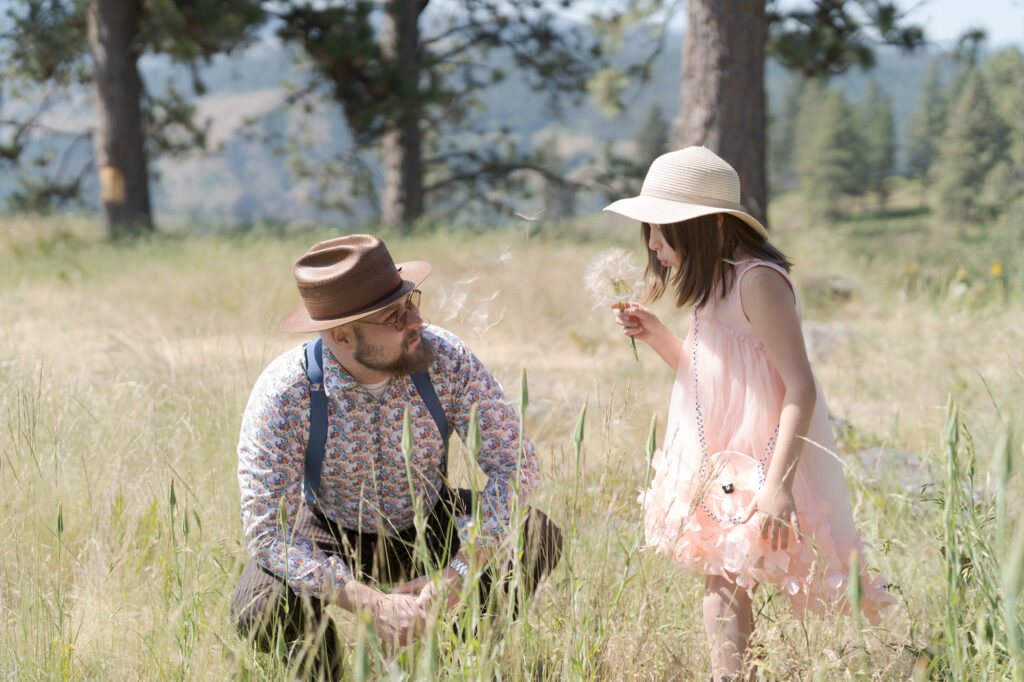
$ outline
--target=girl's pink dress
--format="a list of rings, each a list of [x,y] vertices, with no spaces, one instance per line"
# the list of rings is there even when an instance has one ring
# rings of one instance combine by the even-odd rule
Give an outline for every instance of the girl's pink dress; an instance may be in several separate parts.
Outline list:
[[[704,508],[720,516],[723,506],[700,502],[709,489],[707,478],[700,476],[703,452],[699,437],[692,358],[693,328],[686,338],[672,394],[664,444],[653,456],[651,487],[639,496],[644,509],[647,546],[674,558],[685,570],[728,577],[752,593],[758,583],[771,583],[788,596],[798,616],[808,609],[820,612],[847,611],[850,553],[860,554],[863,545],[854,526],[850,501],[841,464],[837,458],[826,402],[817,383],[817,402],[793,485],[800,526],[805,537],[801,544],[790,539],[788,549],[773,551],[767,541],[760,539],[758,516],[745,524],[714,520]],[[741,308],[739,284],[744,275],[757,266],[774,268],[793,286],[784,270],[768,262],[748,260],[736,263],[732,287],[724,297],[715,297],[696,313],[699,326],[698,369],[699,402],[707,451],[740,451],[761,459],[779,421],[786,388]],[[871,623],[877,623],[880,610],[894,602],[882,577],[872,578],[861,568],[862,608]],[[718,494],[728,507],[731,498]],[[798,315],[801,308],[794,292]]]

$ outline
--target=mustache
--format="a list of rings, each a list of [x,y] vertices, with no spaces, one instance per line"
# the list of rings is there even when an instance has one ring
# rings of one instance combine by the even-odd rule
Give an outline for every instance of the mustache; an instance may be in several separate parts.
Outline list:
[[[403,340],[403,344],[407,345],[416,339],[421,338],[422,335],[421,330],[415,330],[405,336]]]

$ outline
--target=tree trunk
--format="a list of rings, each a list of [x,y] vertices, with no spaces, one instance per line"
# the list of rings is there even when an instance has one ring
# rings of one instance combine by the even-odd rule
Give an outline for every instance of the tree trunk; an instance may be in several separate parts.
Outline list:
[[[387,122],[382,141],[382,155],[384,178],[384,187],[382,195],[381,220],[384,225],[393,226],[407,225],[422,215],[424,207],[423,186],[422,144],[418,90],[419,68],[419,26],[420,2],[416,0],[393,0],[388,6],[382,34],[382,50],[397,74],[397,86],[394,96],[404,102],[403,106],[392,108],[397,114]]]
[[[96,124],[95,145],[96,164],[99,170],[102,210],[109,234],[113,237],[120,237],[152,230],[147,164],[141,107],[142,83],[137,69],[138,51],[137,33],[142,0],[95,0],[90,3],[88,14],[89,39],[94,62]]]
[[[715,152],[735,168],[740,178],[743,193],[742,203],[754,217],[766,224],[767,204],[764,71],[766,30],[765,0],[688,0],[688,20],[683,53],[679,119],[677,123],[677,146],[703,145]]]

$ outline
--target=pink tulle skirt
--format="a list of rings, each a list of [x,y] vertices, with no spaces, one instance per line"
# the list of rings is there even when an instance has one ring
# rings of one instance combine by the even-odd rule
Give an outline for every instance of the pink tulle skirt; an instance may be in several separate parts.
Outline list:
[[[861,609],[870,623],[877,624],[882,610],[896,601],[887,590],[887,582],[879,576],[870,577],[865,568],[863,553],[864,544],[857,536],[835,542],[829,516],[836,511],[830,503],[805,497],[798,505],[798,519],[802,537],[798,543],[791,532],[786,549],[772,550],[770,541],[760,536],[760,520],[757,515],[745,524],[728,520],[718,521],[709,516],[695,499],[691,503],[658,487],[659,480],[656,474],[653,486],[638,500],[644,505],[646,548],[668,555],[685,571],[706,575],[717,575],[729,579],[751,595],[759,584],[770,584],[789,598],[793,612],[800,617],[808,610],[824,614],[850,611],[851,556],[856,554],[860,565]],[[655,470],[664,463],[664,453],[658,450],[652,463]],[[736,516],[743,511],[737,505]]]

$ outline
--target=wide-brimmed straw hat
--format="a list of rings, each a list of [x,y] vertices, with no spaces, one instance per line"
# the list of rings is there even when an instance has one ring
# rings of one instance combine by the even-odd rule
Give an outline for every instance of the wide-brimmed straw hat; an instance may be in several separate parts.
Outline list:
[[[714,213],[726,213],[736,216],[766,239],[767,232],[763,225],[746,211],[740,202],[741,194],[739,177],[731,166],[707,148],[694,146],[661,155],[653,161],[644,180],[639,196],[618,200],[603,209],[641,222],[660,225],[671,224]]]
[[[294,263],[293,272],[303,304],[286,315],[280,322],[280,329],[287,332],[313,332],[325,330],[360,319],[392,304],[417,287],[430,274],[431,266],[427,261],[412,261],[395,264],[383,242],[373,235],[355,234],[317,243]]]

